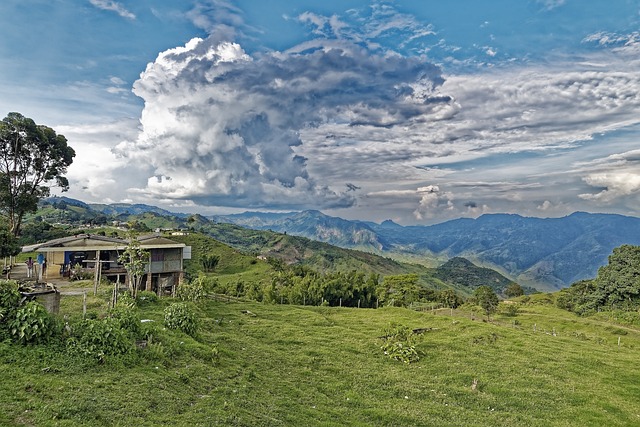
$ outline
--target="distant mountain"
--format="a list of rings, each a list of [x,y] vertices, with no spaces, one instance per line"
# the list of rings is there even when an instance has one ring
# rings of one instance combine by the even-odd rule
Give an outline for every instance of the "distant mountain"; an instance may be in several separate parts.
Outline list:
[[[606,264],[608,256],[614,248],[623,244],[640,245],[640,218],[609,214],[592,214],[580,212],[561,218],[533,218],[510,214],[494,214],[484,215],[476,219],[463,218],[429,226],[402,226],[389,221],[378,224],[369,222],[349,221],[324,215],[316,211],[277,214],[273,220],[255,213],[246,213],[236,217],[218,216],[215,221],[235,223],[241,218],[244,226],[263,229],[298,235],[348,248],[359,248],[397,256],[406,255],[443,259],[461,256],[501,272],[516,282],[545,290],[552,290],[565,287],[578,280],[595,276],[599,267]],[[261,218],[258,226],[256,221],[257,217]]]
[[[165,216],[187,217],[189,215],[172,212],[158,207],[143,204],[112,203],[114,204],[87,204],[94,210],[100,212],[106,215],[119,215],[123,214],[132,215],[138,215],[150,212]]]
[[[610,214],[592,214],[580,212],[561,218],[535,218],[509,214],[496,214],[482,215],[476,219],[462,218],[430,226],[403,226],[388,220],[381,223],[348,220],[325,215],[318,211],[278,213],[248,212],[241,214],[208,217],[174,213],[157,207],[141,204],[89,204],[64,197],[46,199],[49,204],[63,204],[110,216],[143,215],[152,213],[157,216],[142,219],[150,228],[163,227],[162,217],[167,217],[166,226],[201,226],[211,219],[220,224],[228,223],[257,230],[268,230],[302,237],[350,249],[357,249],[402,260],[434,265],[455,257],[464,257],[481,266],[494,269],[516,282],[543,290],[556,290],[582,279],[595,277],[599,267],[605,265],[614,248],[623,244],[640,245],[640,218]]]
[[[271,213],[249,212],[241,214],[209,217],[217,222],[228,223],[259,230],[268,230],[300,236],[342,247],[366,250],[380,251],[384,250],[384,244],[379,240],[377,235],[366,223],[351,221],[325,215],[318,211],[310,210],[309,211],[285,213]]]

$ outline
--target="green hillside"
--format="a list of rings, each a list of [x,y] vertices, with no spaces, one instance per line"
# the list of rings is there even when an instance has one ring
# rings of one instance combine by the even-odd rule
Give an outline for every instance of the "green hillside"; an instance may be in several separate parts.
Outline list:
[[[286,426],[290,425],[357,426],[631,426],[640,423],[640,367],[637,362],[640,332],[591,318],[581,318],[553,307],[551,296],[540,295],[523,304],[517,317],[497,316],[491,324],[482,321],[470,311],[417,312],[402,308],[368,309],[296,306],[205,300],[192,304],[201,325],[195,338],[181,332],[163,328],[163,312],[173,300],[165,299],[138,307],[149,340],[122,356],[109,356],[101,363],[73,354],[58,344],[21,346],[0,342],[0,368],[4,373],[0,390],[0,425],[76,426],[93,425]],[[409,365],[389,358],[381,350],[382,338],[392,323],[422,332],[414,337],[419,360]],[[61,310],[73,318],[81,312],[81,297],[64,297]],[[96,297],[89,297],[90,313],[100,313],[108,298],[107,288]]]

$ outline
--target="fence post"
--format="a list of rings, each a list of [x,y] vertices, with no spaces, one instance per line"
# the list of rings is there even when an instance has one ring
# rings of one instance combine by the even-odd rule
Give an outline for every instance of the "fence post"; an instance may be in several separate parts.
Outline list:
[[[85,290],[83,293],[83,319],[87,318],[86,317],[87,299],[87,295]]]

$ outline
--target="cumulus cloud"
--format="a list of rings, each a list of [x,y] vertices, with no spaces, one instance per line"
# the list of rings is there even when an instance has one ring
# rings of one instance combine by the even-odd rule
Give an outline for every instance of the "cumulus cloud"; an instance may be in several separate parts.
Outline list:
[[[146,102],[141,119],[142,131],[136,140],[120,144],[116,151],[120,155],[152,166],[155,171],[142,191],[171,198],[193,200],[203,204],[255,207],[326,207],[351,206],[355,196],[334,189],[307,172],[307,159],[293,150],[302,144],[300,131],[326,124],[386,128],[421,120],[438,110],[438,105],[448,103],[450,99],[433,96],[435,88],[442,82],[438,68],[419,58],[376,55],[354,44],[342,41],[309,43],[287,53],[276,52],[252,58],[236,43],[196,38],[181,47],[162,52],[134,84],[134,93]]]
[[[122,4],[112,0],[89,0],[92,5],[99,9],[103,10],[116,12],[119,15],[124,18],[135,20],[136,19],[136,15],[126,9]]]
[[[636,194],[640,193],[640,174],[629,172],[612,172],[592,174],[585,177],[584,180],[587,184],[593,187],[602,188],[602,191],[594,194],[590,193],[580,194],[579,197],[588,200],[592,200],[605,203],[611,202],[617,198]]]

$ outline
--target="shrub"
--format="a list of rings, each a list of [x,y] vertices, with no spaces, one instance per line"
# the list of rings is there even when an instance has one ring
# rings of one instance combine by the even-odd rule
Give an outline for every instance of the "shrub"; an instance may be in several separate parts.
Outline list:
[[[133,347],[133,343],[126,331],[122,329],[119,320],[112,318],[107,318],[100,320],[85,320],[75,325],[72,329],[72,337],[68,340],[67,344],[70,351],[89,357],[103,363],[106,357],[125,354],[131,351]]]
[[[177,297],[184,301],[190,301],[194,302],[199,300],[203,298],[206,294],[205,285],[205,279],[201,276],[188,283],[183,284],[177,288]]]
[[[502,310],[503,314],[507,316],[514,317],[518,315],[519,311],[519,305],[517,304],[503,304]]]
[[[156,293],[149,291],[139,291],[137,296],[135,300],[138,305],[140,306],[157,303],[158,299],[158,297]]]
[[[53,336],[55,331],[53,319],[44,307],[39,303],[35,301],[31,301],[21,307],[16,311],[14,319],[10,321],[10,326],[11,334],[16,341],[23,344],[36,343],[44,342]]]
[[[385,331],[385,335],[382,337],[383,341],[381,348],[383,350],[384,354],[395,360],[401,361],[407,364],[418,361],[420,358],[415,346],[415,335],[412,330],[405,326],[391,324]]]
[[[18,284],[14,281],[2,280],[0,283],[0,334],[1,334],[3,330],[6,331],[11,320],[15,318],[16,312],[20,304],[20,294],[18,290]],[[0,335],[0,338],[4,338]]]
[[[139,336],[141,328],[140,327],[140,319],[137,313],[135,308],[125,305],[118,304],[115,308],[110,311],[110,317],[118,322],[121,328],[131,333],[135,337]]]
[[[194,336],[197,330],[197,317],[191,308],[186,303],[173,303],[164,310],[164,323],[167,328],[181,331],[189,335]]]

